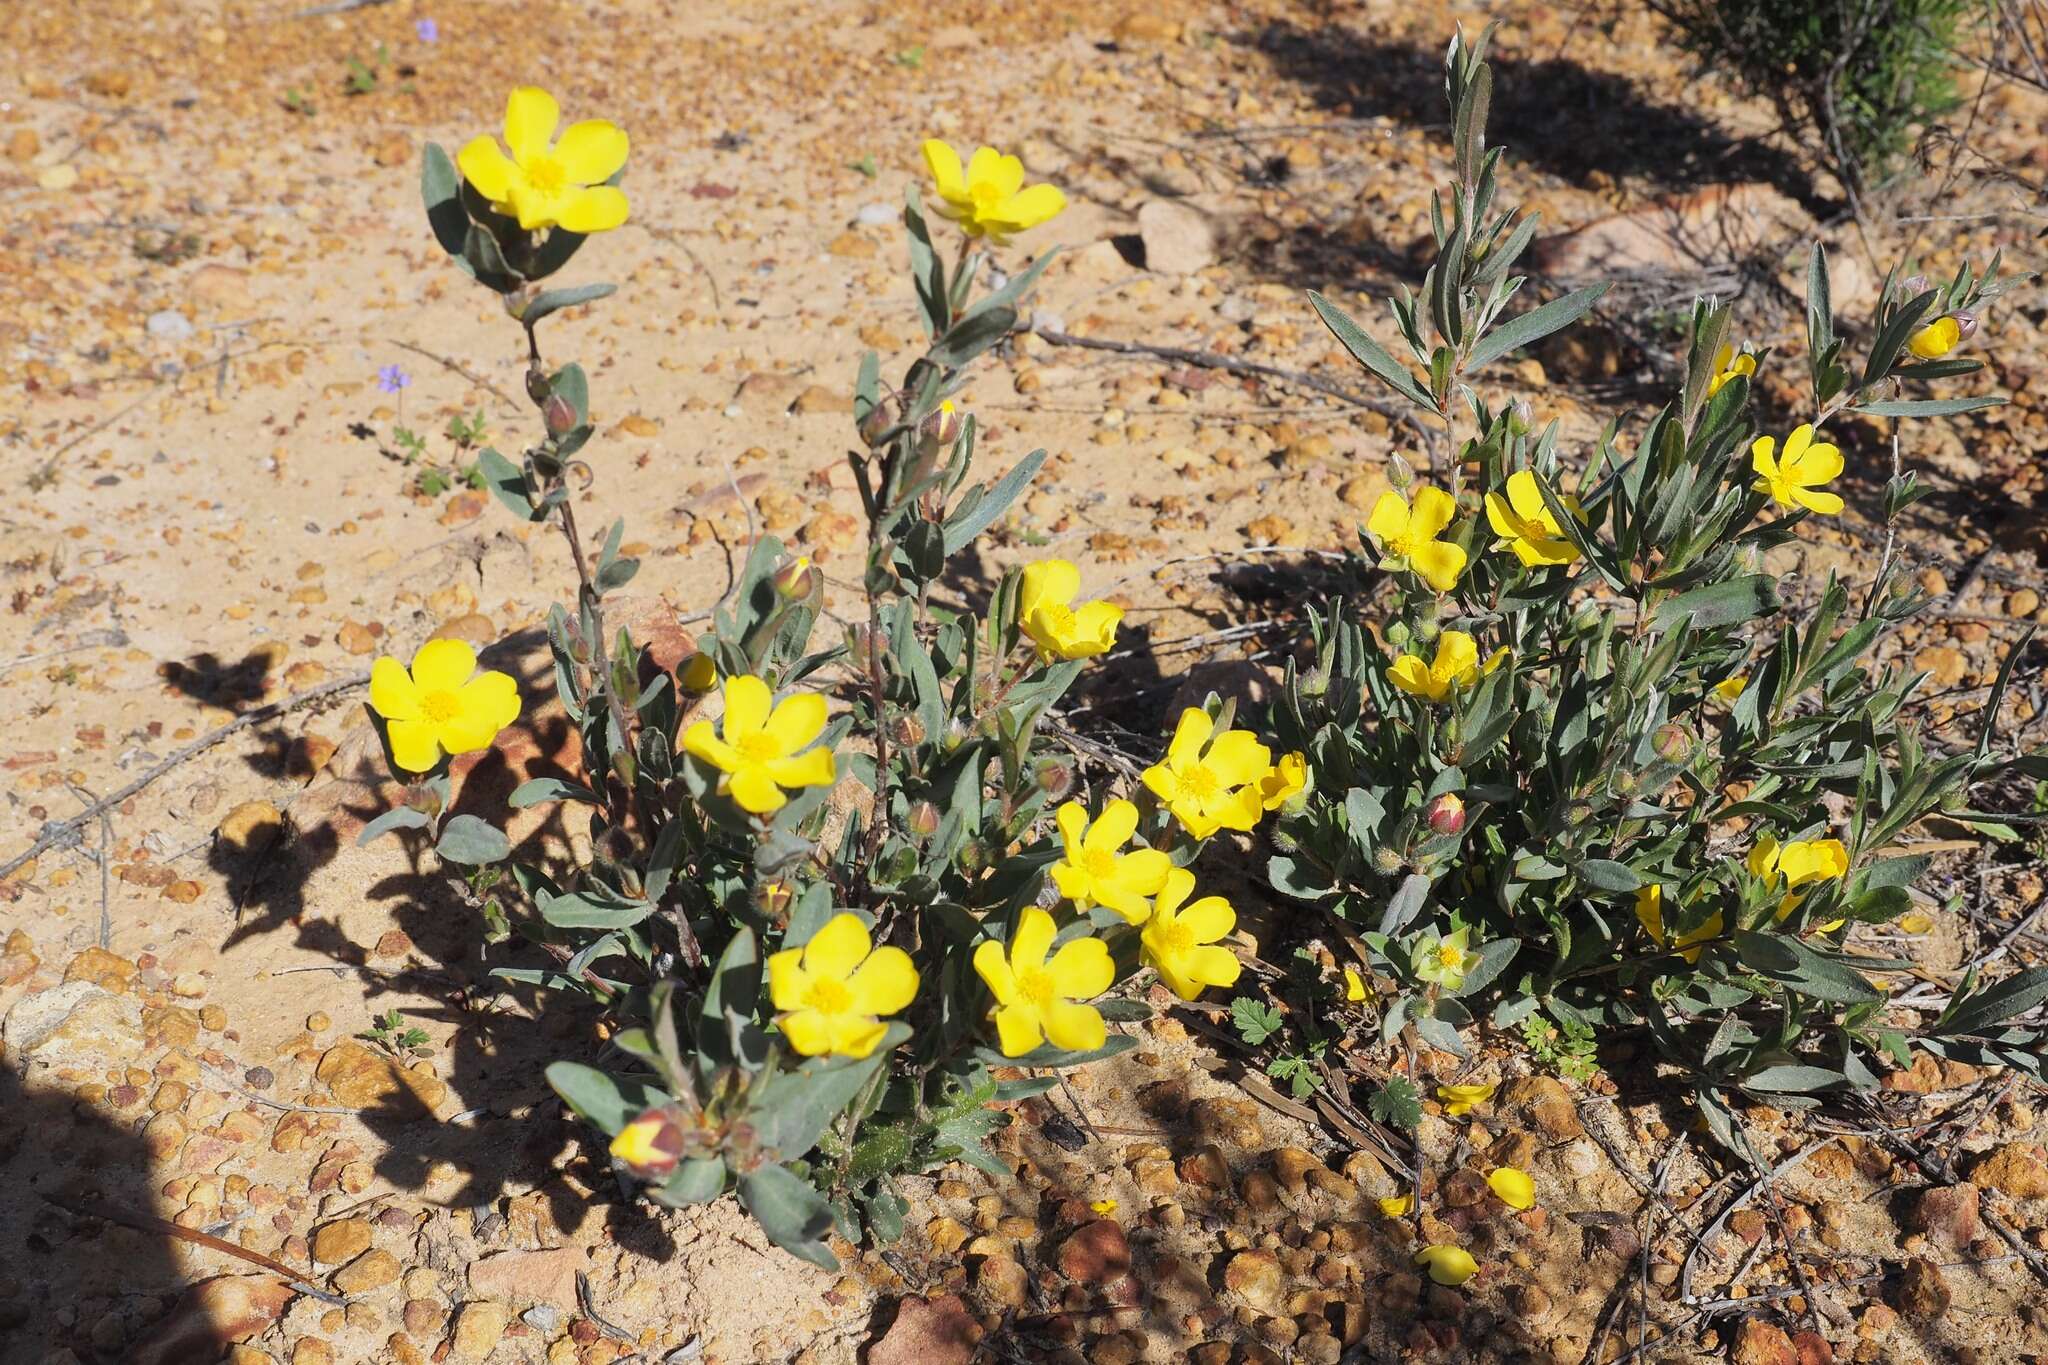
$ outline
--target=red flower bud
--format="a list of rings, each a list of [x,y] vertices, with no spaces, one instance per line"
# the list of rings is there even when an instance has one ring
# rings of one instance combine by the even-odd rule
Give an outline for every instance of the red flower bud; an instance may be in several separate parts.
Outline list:
[[[1466,822],[1466,808],[1461,799],[1453,793],[1444,793],[1433,799],[1426,809],[1426,823],[1435,833],[1446,835],[1454,835],[1461,832]]]
[[[785,599],[794,601],[810,599],[822,585],[822,578],[807,556],[797,556],[778,568],[771,580],[776,591]]]
[[[627,1167],[634,1175],[644,1179],[660,1178],[673,1171],[679,1162],[683,1148],[683,1132],[677,1120],[677,1112],[671,1105],[644,1111],[616,1135],[609,1146],[610,1154]]]
[[[550,394],[542,406],[543,419],[548,434],[553,437],[562,437],[578,426],[575,408],[567,399],[558,394]]]

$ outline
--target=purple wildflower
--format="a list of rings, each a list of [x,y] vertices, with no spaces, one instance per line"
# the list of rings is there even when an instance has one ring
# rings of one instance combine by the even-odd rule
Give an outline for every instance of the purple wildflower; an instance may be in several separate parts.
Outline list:
[[[424,43],[437,43],[440,35],[437,21],[432,17],[417,19],[415,26],[418,39]]]
[[[411,384],[411,378],[397,363],[383,366],[378,372],[377,379],[378,387],[383,393],[396,395]]]

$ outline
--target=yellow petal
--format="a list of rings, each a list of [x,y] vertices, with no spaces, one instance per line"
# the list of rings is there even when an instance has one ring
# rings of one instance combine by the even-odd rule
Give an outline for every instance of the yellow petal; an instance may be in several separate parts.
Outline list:
[[[422,693],[455,692],[469,680],[476,668],[476,653],[469,644],[457,639],[435,639],[425,643],[413,657],[410,676]]]
[[[810,982],[810,975],[802,966],[803,949],[799,947],[784,948],[770,955],[767,963],[771,1002],[778,1011],[794,1010],[801,1006],[804,994]]]
[[[743,759],[736,749],[718,737],[711,722],[700,720],[688,727],[683,735],[681,746],[684,752],[700,759],[723,771],[732,772]]]
[[[995,1012],[1000,1051],[1007,1057],[1019,1057],[1036,1049],[1045,1038],[1039,1014],[1035,1007],[1021,1004],[1000,1006]]]
[[[1043,1026],[1046,1039],[1057,1047],[1074,1051],[1089,1052],[1102,1047],[1106,1039],[1106,1025],[1099,1011],[1089,1005],[1061,1001],[1044,1010]]]
[[[1067,202],[1064,192],[1049,184],[1038,184],[1014,193],[1004,200],[990,217],[992,226],[1003,232],[1022,232],[1050,220],[1063,211]],[[1021,164],[1018,169],[1021,176]]]
[[[1463,1249],[1452,1245],[1433,1245],[1416,1254],[1415,1263],[1425,1268],[1431,1280],[1438,1284],[1453,1287],[1463,1284],[1477,1272],[1477,1264],[1473,1257]]]
[[[1410,531],[1418,539],[1432,539],[1448,526],[1456,511],[1456,502],[1446,491],[1433,487],[1423,487],[1416,495],[1410,521]]]
[[[591,234],[615,229],[627,220],[630,210],[629,200],[623,191],[614,186],[598,186],[586,189],[573,189],[565,193],[555,219],[563,229],[580,234]]]
[[[1022,972],[1045,965],[1045,956],[1055,936],[1056,928],[1051,916],[1043,909],[1031,905],[1023,910],[1012,938],[1009,953],[1009,964],[1014,971]]]
[[[1181,713],[1167,751],[1167,765],[1176,772],[1183,771],[1196,761],[1214,728],[1214,722],[1201,707],[1188,707]]]
[[[1519,1211],[1528,1209],[1535,1204],[1534,1182],[1527,1173],[1515,1167],[1499,1167],[1487,1175],[1487,1183],[1497,1197],[1510,1208]]]
[[[1018,606],[1020,619],[1029,617],[1048,604],[1065,606],[1071,603],[1080,586],[1080,575],[1077,567],[1071,562],[1061,559],[1047,559],[1026,566],[1021,575],[1018,593]]]
[[[1915,331],[1907,346],[1914,356],[1924,360],[1934,360],[1946,355],[1961,342],[1961,330],[1959,322],[1953,317],[1943,317]]]
[[[744,674],[727,679],[723,692],[725,709],[721,729],[722,737],[729,743],[737,745],[764,728],[770,713],[772,695],[765,681],[755,676]]]
[[[1506,484],[1508,499],[1516,515],[1524,521],[1548,524],[1551,520],[1548,505],[1543,498],[1536,476],[1533,472],[1525,470],[1511,474]]]
[[[1344,999],[1349,1003],[1357,1003],[1367,1001],[1371,996],[1364,980],[1355,969],[1346,967],[1343,974],[1345,985]],[[1386,1201],[1382,1201],[1383,1209]]]
[[[505,156],[496,139],[486,133],[471,139],[459,152],[455,161],[463,176],[485,199],[501,203],[509,199],[510,189],[518,173],[515,165]]]
[[[793,1050],[804,1056],[824,1055],[832,1050],[833,1041],[832,1018],[817,1010],[805,1008],[783,1015],[778,1019],[779,1026]]]
[[[853,973],[850,982],[856,1008],[864,1014],[889,1015],[906,1008],[915,997],[919,982],[919,976],[908,954],[898,947],[884,946],[874,950]]]
[[[1433,540],[1416,547],[1410,554],[1410,563],[1416,573],[1435,590],[1440,593],[1449,592],[1454,588],[1468,558],[1466,551],[1459,545]]]
[[[1662,888],[1660,884],[1651,884],[1638,889],[1635,900],[1635,911],[1639,922],[1652,940],[1661,946],[1665,941],[1661,904],[1662,900]]]
[[[552,96],[537,87],[518,87],[509,94],[504,131],[505,139],[514,159],[523,165],[546,153],[559,121],[559,106]]]
[[[1188,955],[1186,974],[1189,979],[1203,986],[1226,988],[1235,984],[1242,971],[1242,965],[1236,955],[1226,948],[1212,945],[1195,947]]]
[[[1233,729],[1223,733],[1212,742],[1202,762],[1226,788],[1234,788],[1257,782],[1271,766],[1271,751],[1250,731]]]
[[[1842,512],[1845,505],[1843,499],[1835,494],[1817,491],[1797,490],[1792,493],[1792,499],[1796,504],[1821,515],[1836,515]]]
[[[1463,684],[1476,671],[1478,660],[1477,643],[1471,635],[1463,631],[1447,630],[1441,633],[1435,657],[1430,671],[1439,680],[1454,680]]]
[[[1367,523],[1367,529],[1383,541],[1391,542],[1407,533],[1411,519],[1410,507],[1400,493],[1390,490],[1382,493],[1375,503]]]
[[[596,186],[604,184],[624,166],[629,153],[629,140],[625,131],[606,120],[585,120],[569,126],[555,147],[554,154],[568,180],[577,185]]]
[[[1771,436],[1759,436],[1751,445],[1753,471],[1767,480],[1776,478],[1778,474],[1778,466],[1775,458],[1776,442]]]
[[[935,186],[942,198],[953,201],[963,201],[969,198],[960,157],[949,145],[940,139],[928,139],[922,145],[922,154],[934,181]]]
[[[1187,930],[1193,943],[1200,944],[1214,943],[1229,934],[1235,927],[1235,912],[1228,900],[1218,895],[1210,895],[1186,906],[1177,912],[1178,923]]]
[[[798,692],[783,699],[766,719],[762,728],[775,744],[778,754],[785,757],[794,754],[816,739],[825,727],[827,719],[827,706],[824,696],[815,692]]]
[[[1431,699],[1441,699],[1443,692],[1426,664],[1417,655],[1405,654],[1395,660],[1389,669],[1390,680],[1399,690],[1415,695]]]
[[[972,965],[999,1004],[1009,1004],[1017,998],[1016,984],[1002,944],[989,939],[978,945],[972,959]]]
[[[1068,861],[1077,864],[1083,855],[1091,832],[1085,806],[1080,801],[1068,801],[1058,808],[1055,815],[1055,823],[1061,835],[1063,847]]]
[[[830,980],[845,981],[869,954],[871,943],[869,931],[858,916],[843,911],[829,919],[803,946],[803,966],[812,975]]]
[[[413,773],[430,772],[441,760],[441,751],[432,722],[424,720],[387,721],[386,731],[394,763],[402,770]]]
[[[1413,1207],[1413,1196],[1407,1194],[1379,1198],[1376,1205],[1384,1215],[1391,1218],[1405,1217]]]
[[[784,791],[771,777],[766,769],[758,764],[744,763],[732,772],[727,784],[728,794],[741,808],[754,815],[767,815],[781,808],[788,801]]]
[[[372,667],[369,697],[371,709],[388,721],[412,721],[421,719],[422,715],[419,691],[410,675],[396,658],[382,657]]]
[[[1059,948],[1047,965],[1056,993],[1069,999],[1090,999],[1107,990],[1114,980],[1114,965],[1106,945],[1102,940],[1090,937],[1070,940]]]
[[[1101,813],[1087,830],[1083,845],[1087,849],[1113,852],[1122,848],[1136,831],[1139,815],[1136,805],[1127,799],[1115,798],[1105,804]],[[1062,830],[1066,827],[1062,820]]]
[[[833,1054],[854,1058],[864,1058],[872,1055],[886,1033],[886,1026],[878,1020],[858,1015],[846,1015],[830,1016],[830,1050]]]
[[[818,746],[794,757],[769,760],[765,765],[766,775],[778,785],[785,788],[828,786],[836,781],[836,758],[830,750]]]

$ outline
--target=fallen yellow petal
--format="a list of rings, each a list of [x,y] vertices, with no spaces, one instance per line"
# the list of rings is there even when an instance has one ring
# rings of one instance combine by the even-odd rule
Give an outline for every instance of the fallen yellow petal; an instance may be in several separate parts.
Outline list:
[[[1535,1199],[1533,1180],[1526,1172],[1514,1167],[1503,1166],[1496,1169],[1487,1175],[1487,1183],[1497,1197],[1510,1208],[1519,1211],[1528,1209],[1534,1205]]]

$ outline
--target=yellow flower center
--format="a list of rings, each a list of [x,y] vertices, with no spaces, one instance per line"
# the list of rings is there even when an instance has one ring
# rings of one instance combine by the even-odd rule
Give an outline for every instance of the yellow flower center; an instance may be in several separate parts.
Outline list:
[[[1459,948],[1445,943],[1438,949],[1436,955],[1439,966],[1447,970],[1456,970],[1462,967],[1464,954]]]
[[[1398,556],[1412,556],[1422,547],[1429,543],[1429,538],[1417,534],[1412,528],[1388,539],[1388,547],[1391,553]]]
[[[778,747],[773,737],[767,731],[763,730],[747,735],[735,743],[734,747],[743,755],[749,759],[764,762],[778,757]]]
[[[1196,764],[1180,777],[1180,785],[1182,793],[1197,800],[1207,800],[1218,793],[1222,786],[1214,771],[1201,764]]]
[[[1153,936],[1156,949],[1164,954],[1179,954],[1189,952],[1196,946],[1192,931],[1184,923],[1174,920],[1158,925]]]
[[[1042,1010],[1053,1004],[1056,998],[1056,987],[1051,973],[1042,968],[1026,968],[1016,973],[1017,987],[1021,998]]]
[[[1116,855],[1108,851],[1096,850],[1085,852],[1081,860],[1082,869],[1092,878],[1099,880],[1107,879],[1113,875],[1115,870]]]
[[[437,724],[445,724],[456,719],[461,713],[462,708],[459,700],[453,692],[445,691],[424,692],[421,699],[421,708],[426,719]]]
[[[1036,611],[1037,623],[1042,631],[1056,639],[1064,640],[1072,637],[1076,632],[1076,618],[1070,607],[1056,603],[1047,603],[1039,606]]]
[[[551,156],[541,155],[533,158],[522,167],[531,186],[537,192],[544,195],[556,194],[565,188],[568,182],[566,171],[561,162]]]
[[[999,185],[992,181],[983,180],[970,183],[968,190],[978,209],[986,210],[994,207],[1005,198]]]
[[[827,1014],[842,1014],[850,1011],[853,1003],[852,993],[846,982],[830,979],[816,979],[811,982],[803,998],[808,1007]]]

